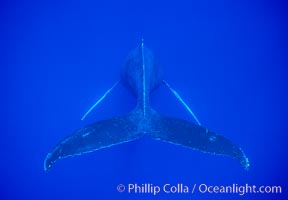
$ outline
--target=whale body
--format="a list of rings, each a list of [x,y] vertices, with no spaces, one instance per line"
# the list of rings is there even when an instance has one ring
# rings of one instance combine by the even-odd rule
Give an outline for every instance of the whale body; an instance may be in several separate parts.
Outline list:
[[[249,161],[242,149],[234,144],[228,139],[221,135],[209,130],[200,124],[195,116],[194,117],[198,124],[188,121],[162,115],[152,108],[149,101],[150,93],[158,87],[162,83],[168,87],[188,110],[193,115],[191,110],[178,94],[167,82],[163,80],[161,71],[154,58],[152,51],[148,49],[142,40],[141,44],[129,54],[126,61],[124,70],[121,77],[121,82],[133,93],[137,100],[137,105],[132,111],[122,116],[117,116],[110,119],[102,120],[74,131],[73,133],[58,143],[47,155],[44,162],[44,170],[48,171],[56,160],[67,157],[95,151],[112,146],[135,140],[145,135],[149,136],[153,139],[163,141],[217,155],[224,155],[236,158],[245,169],[249,169]],[[103,98],[95,104],[103,100]]]

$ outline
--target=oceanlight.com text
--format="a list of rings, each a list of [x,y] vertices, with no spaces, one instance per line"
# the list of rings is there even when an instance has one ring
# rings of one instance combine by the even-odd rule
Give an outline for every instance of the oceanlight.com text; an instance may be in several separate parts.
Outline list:
[[[243,185],[234,184],[226,186],[211,186],[204,184],[200,184],[198,187],[198,191],[201,193],[210,193],[214,194],[221,193],[238,194],[242,196],[242,195],[249,194],[256,194],[258,193],[263,194],[267,194],[271,193],[275,194],[279,193],[280,195],[282,192],[282,187],[280,186],[261,186],[251,185],[247,184]]]

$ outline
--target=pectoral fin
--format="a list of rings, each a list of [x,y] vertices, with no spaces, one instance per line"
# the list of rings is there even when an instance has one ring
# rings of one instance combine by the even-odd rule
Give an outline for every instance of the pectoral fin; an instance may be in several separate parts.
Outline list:
[[[116,83],[103,94],[102,97],[97,100],[96,103],[93,104],[93,106],[91,106],[89,110],[85,113],[81,119],[82,120],[84,120],[89,113],[104,100],[109,93],[118,85],[120,81],[117,81]]]
[[[162,82],[174,95],[181,103],[192,116],[199,126],[201,126],[201,124],[197,117],[196,116],[187,104],[182,98],[177,91],[170,86],[170,84],[164,80],[162,80]]]

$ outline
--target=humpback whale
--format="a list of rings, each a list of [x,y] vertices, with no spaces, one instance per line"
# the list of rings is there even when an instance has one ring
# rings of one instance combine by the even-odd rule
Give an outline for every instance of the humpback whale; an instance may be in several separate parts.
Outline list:
[[[218,155],[224,155],[236,158],[245,169],[249,169],[249,161],[242,149],[223,136],[207,129],[206,127],[202,126],[192,111],[176,91],[169,85],[167,81],[163,80],[161,74],[159,67],[155,61],[154,56],[151,50],[147,48],[142,38],[140,45],[130,52],[127,58],[122,76],[120,81],[115,83],[88,111],[83,117],[83,119],[107,96],[116,85],[120,82],[129,88],[136,98],[137,102],[136,107],[128,113],[122,116],[117,116],[109,119],[98,121],[92,124],[79,129],[74,132],[69,136],[60,141],[47,155],[44,161],[44,170],[47,171],[52,167],[56,160],[85,153],[91,152],[138,139],[145,135],[153,139],[167,142],[189,148],[199,150],[203,152]],[[149,98],[152,91],[157,88],[161,83],[168,88],[190,113],[194,118],[196,123],[180,119],[162,115],[153,109],[150,104]]]

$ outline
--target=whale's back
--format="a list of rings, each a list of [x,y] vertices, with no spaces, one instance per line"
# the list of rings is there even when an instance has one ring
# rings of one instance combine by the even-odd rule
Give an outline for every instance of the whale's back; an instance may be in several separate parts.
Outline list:
[[[158,62],[155,61],[154,57],[153,52],[144,45],[143,48],[140,44],[138,47],[131,51],[126,60],[122,75],[122,79],[125,85],[132,91],[134,95],[138,97],[142,95],[144,89],[143,86],[143,77],[145,77],[145,83],[146,88],[145,88],[147,95],[156,88],[158,87],[162,80],[162,72],[159,66]],[[143,63],[146,66],[143,69]],[[142,74],[145,73],[145,76]]]

